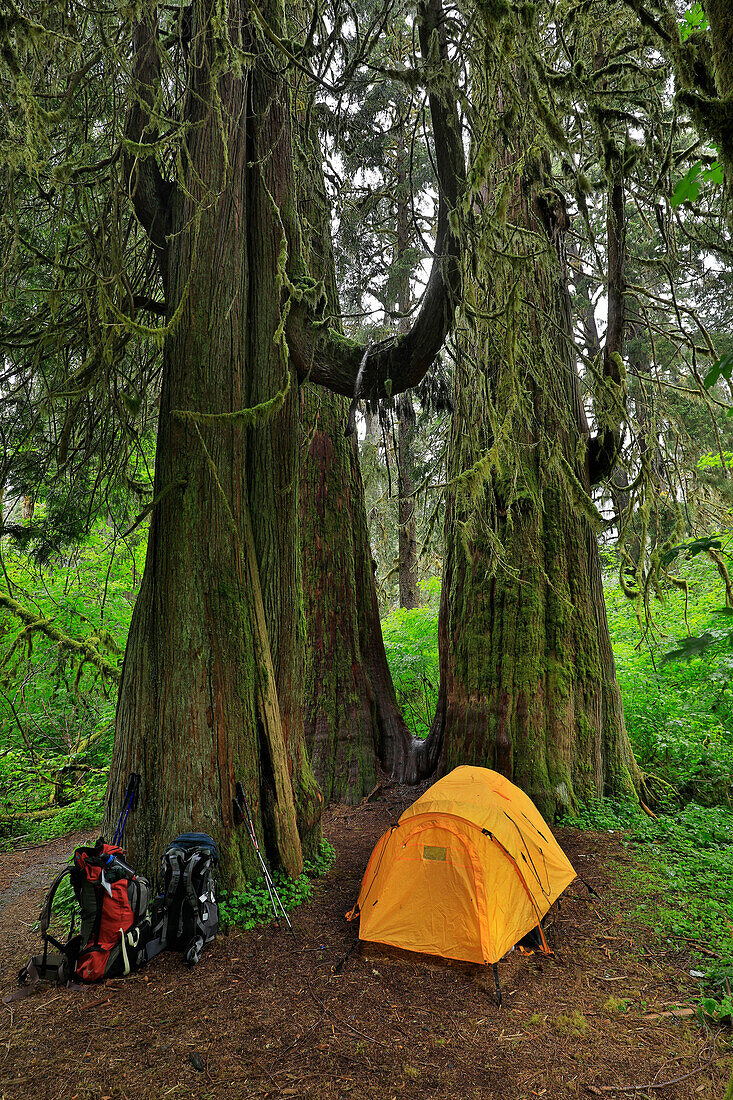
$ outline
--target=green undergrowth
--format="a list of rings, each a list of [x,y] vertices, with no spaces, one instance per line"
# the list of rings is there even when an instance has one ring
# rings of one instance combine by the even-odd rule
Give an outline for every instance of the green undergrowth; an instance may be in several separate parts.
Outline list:
[[[623,866],[623,880],[635,887],[640,899],[631,913],[635,918],[655,929],[660,937],[689,950],[697,960],[696,971],[700,976],[701,988],[700,1012],[709,1020],[730,1024],[733,1001],[730,994],[733,983],[733,812],[726,807],[711,807],[690,803],[683,807],[670,805],[653,820],[632,803],[617,804],[607,801],[589,807],[565,823],[573,826],[621,833],[623,844],[637,855],[636,867]]]
[[[220,921],[223,927],[236,927],[247,930],[273,920],[273,911],[267,887],[263,878],[247,885],[244,890],[235,892],[221,891],[219,897],[219,907]],[[293,882],[280,871],[274,871],[273,878],[276,889],[286,911],[290,911],[311,898],[316,880],[327,873],[336,857],[335,848],[323,838],[317,855],[313,859],[305,861],[304,872]]]
[[[607,611],[627,729],[641,770],[651,775],[651,789],[660,795],[671,787],[681,802],[694,801],[703,805],[733,804],[733,620],[724,611],[724,591],[720,576],[712,564],[698,557],[678,563],[677,574],[687,585],[687,594],[671,585],[650,603],[650,621],[638,622],[636,604],[621,593],[615,575],[608,573],[605,592]]]
[[[8,540],[2,542],[0,589],[30,615],[39,617],[31,627],[4,607],[0,611],[0,846],[39,843],[79,828],[98,829],[111,751],[117,688],[112,678],[103,679],[95,666],[47,636],[43,628],[48,623],[63,636],[90,644],[109,666],[120,668],[145,554],[144,534],[139,528],[133,539],[121,539],[106,523],[97,523],[89,537],[43,564]]]
[[[438,643],[438,624],[440,597],[440,577],[434,577],[419,583],[422,606],[410,610],[398,608],[389,614],[382,622],[384,642],[398,701],[408,726],[414,735],[425,738],[429,732],[435,711],[439,682]]]
[[[649,777],[649,797],[664,798],[672,794],[683,804],[691,800],[704,805],[733,805],[733,618],[723,613],[724,591],[720,576],[712,564],[698,557],[677,563],[677,573],[688,585],[687,595],[671,584],[650,602],[650,621],[642,614],[640,623],[635,602],[622,594],[615,571],[610,567],[604,581],[607,612],[628,733],[639,765]],[[439,577],[422,583],[424,605],[414,610],[396,609],[382,621],[385,647],[399,703],[413,735],[427,736],[436,707],[439,678],[438,647]]]
[[[37,820],[26,816],[43,799],[47,799],[51,785],[41,790],[36,774],[26,768],[24,755],[8,753],[0,758],[0,851],[7,851],[19,846],[39,844],[81,829],[98,833],[103,819],[108,760],[111,753],[111,730],[94,752],[95,765],[88,764],[75,775],[73,800],[50,814]],[[49,753],[42,762],[49,772],[63,767],[66,761]]]

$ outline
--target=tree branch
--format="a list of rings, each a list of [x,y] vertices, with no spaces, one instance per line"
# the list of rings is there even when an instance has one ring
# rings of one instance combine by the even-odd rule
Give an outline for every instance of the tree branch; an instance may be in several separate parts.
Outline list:
[[[167,307],[165,302],[156,300],[144,295],[134,295],[133,300],[134,309],[150,312],[160,316],[165,316],[167,312]]]
[[[77,640],[66,634],[53,625],[52,621],[33,614],[4,592],[0,591],[0,606],[6,609],[23,622],[28,631],[37,630],[44,634],[60,648],[68,651],[97,668],[101,675],[118,684],[121,677],[119,669],[104,658],[97,648],[90,643]]]
[[[382,397],[397,394],[417,384],[428,371],[450,330],[456,304],[460,297],[460,243],[458,233],[451,224],[451,216],[456,210],[465,173],[464,155],[457,106],[450,73],[444,19],[441,0],[423,0],[418,6],[420,47],[429,78],[429,104],[433,130],[439,198],[435,252],[429,279],[416,320],[410,330],[374,345],[368,353],[360,382],[360,396]],[[365,348],[315,324],[305,301],[293,304],[287,326],[288,347],[299,376],[323,385],[335,392],[353,398]]]

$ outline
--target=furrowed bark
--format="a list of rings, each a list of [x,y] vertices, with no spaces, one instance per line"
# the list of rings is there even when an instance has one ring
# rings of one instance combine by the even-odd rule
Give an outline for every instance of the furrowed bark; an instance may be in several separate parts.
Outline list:
[[[303,424],[309,451],[303,461],[301,515],[303,525],[304,597],[309,640],[305,697],[306,733],[316,773],[327,801],[355,802],[371,791],[382,770],[402,782],[411,774],[409,762],[413,739],[400,713],[383,643],[357,449],[353,437],[344,437],[343,428],[347,415],[347,403],[337,396],[309,394],[304,399]]]
[[[344,436],[349,404],[342,398],[303,387],[301,420],[305,448],[301,476],[301,525],[303,552],[304,608],[308,639],[304,704],[306,739],[325,800],[354,803],[372,790],[382,770],[399,781],[415,782],[418,776],[412,754],[416,744],[400,712],[384,648],[358,456],[354,436]]]
[[[304,611],[308,640],[304,697],[305,734],[315,772],[326,802],[356,803],[373,789],[379,772],[376,703],[361,651],[357,568],[358,540],[362,530],[356,515],[360,502],[361,480],[352,437],[343,435],[349,407],[345,399],[305,387],[301,390],[301,425],[305,452],[301,464],[300,504],[304,593]]]

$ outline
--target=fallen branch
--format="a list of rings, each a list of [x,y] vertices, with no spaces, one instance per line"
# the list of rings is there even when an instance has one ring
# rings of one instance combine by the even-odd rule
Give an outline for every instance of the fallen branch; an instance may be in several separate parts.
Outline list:
[[[365,796],[361,799],[360,806],[370,802],[372,798],[376,796],[386,785],[382,783],[377,783],[373,789]]]
[[[47,806],[34,810],[0,814],[0,824],[11,824],[17,821],[39,821],[48,819],[79,800],[76,799],[71,802],[61,805]]]

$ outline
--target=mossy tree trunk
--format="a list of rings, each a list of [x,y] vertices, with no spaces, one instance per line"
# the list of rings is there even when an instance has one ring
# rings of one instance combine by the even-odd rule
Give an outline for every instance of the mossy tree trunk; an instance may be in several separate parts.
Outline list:
[[[285,96],[281,81],[263,61],[244,74],[211,75],[216,51],[207,3],[193,7],[192,74],[185,111],[189,124],[181,180],[168,190],[149,159],[128,166],[137,211],[158,249],[172,329],[165,339],[153,510],[145,570],[134,613],[123,667],[105,828],[111,832],[129,772],[143,774],[140,804],[128,821],[126,840],[135,866],[154,875],[161,850],[177,832],[195,829],[211,833],[221,845],[225,875],[234,884],[256,871],[246,834],[232,826],[234,782],[242,780],[268,853],[294,876],[302,869],[303,853],[319,839],[319,800],[304,750],[300,698],[302,647],[294,494],[297,490],[297,381],[291,377],[284,341],[277,336],[281,316],[283,227],[278,208],[292,188]],[[138,104],[154,94],[157,52],[151,23],[142,23],[136,40]],[[246,5],[229,6],[229,36],[238,43],[248,40]],[[132,109],[129,134],[138,141],[147,133]],[[237,412],[270,402],[248,416]]]
[[[442,773],[464,762],[488,766],[513,779],[547,815],[594,795],[633,793],[634,764],[626,735],[606,616],[595,528],[576,497],[590,489],[581,459],[585,444],[576,376],[564,347],[548,347],[548,329],[541,338],[536,319],[526,316],[530,336],[523,354],[521,425],[513,413],[520,464],[480,474],[481,485],[465,475],[490,452],[510,414],[503,402],[514,400],[501,338],[486,331],[480,362],[456,370],[455,407],[449,454],[449,481],[445,533],[446,546],[440,619],[440,682],[438,708],[426,751]],[[565,324],[557,301],[563,289],[558,281],[549,283],[536,271],[527,274],[522,291],[545,317],[553,296],[554,323]]]
[[[553,190],[546,157],[538,141],[536,118],[522,110],[522,79],[517,80],[517,107],[506,111],[517,127],[495,158],[478,206],[487,218],[479,255],[487,257],[466,297],[473,320],[455,370],[454,412],[450,439],[443,584],[440,623],[440,689],[435,721],[423,752],[423,771],[436,764],[441,774],[466,762],[494,768],[517,783],[550,818],[588,797],[633,794],[637,772],[626,733],[606,615],[596,534],[598,517],[590,498],[590,440],[570,341],[569,299],[563,262],[567,214],[561,197]],[[604,418],[595,450],[612,451],[610,417]]]
[[[709,104],[708,112],[715,115],[714,137],[718,139],[726,168],[729,177],[733,172],[733,8],[728,0],[704,0],[703,6],[709,22],[715,80],[720,96],[720,104]],[[728,178],[727,182],[729,191],[733,186],[733,182]]]
[[[373,789],[383,770],[400,778],[413,741],[398,707],[384,649],[357,448],[354,436],[344,436],[349,406],[342,398],[304,388],[302,395],[302,421],[304,444],[301,479],[301,518],[303,545],[304,606],[308,641],[305,688],[306,738],[325,801],[356,802]]]

